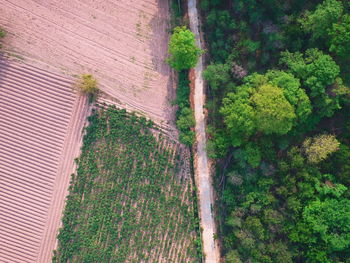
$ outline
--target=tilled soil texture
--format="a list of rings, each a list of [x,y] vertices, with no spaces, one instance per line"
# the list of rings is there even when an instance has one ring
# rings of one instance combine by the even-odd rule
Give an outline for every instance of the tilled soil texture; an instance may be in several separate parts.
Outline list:
[[[171,78],[171,70],[165,62],[169,32],[169,10],[168,1],[158,0],[122,0],[116,1],[84,0],[0,0],[0,26],[8,32],[4,45],[5,50],[22,54],[60,69],[65,73],[74,74],[91,73],[97,78],[103,91],[120,101],[121,106],[145,113],[155,121],[166,124],[169,122],[173,124],[174,111],[170,105],[175,96],[175,92]]]
[[[12,61],[0,57],[0,186],[0,262],[51,262],[52,252],[55,246],[57,233],[71,174],[74,170],[74,158],[78,157],[82,136],[82,129],[88,113],[87,99],[81,95],[75,94],[72,90],[72,80],[25,64]]]

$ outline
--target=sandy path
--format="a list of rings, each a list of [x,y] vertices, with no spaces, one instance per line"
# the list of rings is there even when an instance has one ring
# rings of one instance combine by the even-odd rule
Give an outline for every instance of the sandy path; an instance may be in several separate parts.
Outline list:
[[[210,263],[219,262],[219,249],[214,239],[215,227],[215,223],[212,212],[213,200],[213,190],[206,148],[206,135],[205,124],[204,105],[205,101],[204,88],[204,84],[202,75],[203,67],[203,60],[201,56],[195,68],[195,79],[194,102],[194,109],[196,124],[195,128],[196,136],[196,145],[197,147],[195,155],[195,174],[198,191],[199,205],[201,225],[203,229],[202,236],[203,251],[205,256],[205,262]],[[188,11],[190,22],[190,27],[196,38],[197,45],[202,48],[199,31],[199,20],[196,5],[196,0],[188,0]]]
[[[175,88],[173,84],[171,71],[164,61],[167,54],[167,49],[169,21],[169,10],[168,1],[160,0],[66,0],[0,0],[0,26],[8,32],[4,45],[5,50],[22,54],[55,67],[68,74],[92,73],[100,82],[102,90],[120,101],[124,107],[143,112],[156,121],[173,124],[174,109],[170,106],[170,101],[175,98]]]
[[[57,231],[59,226],[70,177],[74,169],[73,159],[78,156],[82,135],[81,131],[85,121],[88,109],[86,99],[72,92],[72,80],[25,64],[5,59],[0,56],[0,193],[0,262],[22,262],[45,263],[50,262],[52,257],[52,251],[55,247]]]

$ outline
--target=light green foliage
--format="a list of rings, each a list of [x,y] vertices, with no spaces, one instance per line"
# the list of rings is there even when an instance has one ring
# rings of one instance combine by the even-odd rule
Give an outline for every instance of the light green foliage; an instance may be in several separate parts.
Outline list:
[[[226,98],[223,99],[223,105],[220,111],[223,114],[226,126],[229,132],[232,141],[232,145],[237,146],[242,145],[243,141],[249,138],[256,131],[255,116],[255,112],[254,108],[250,104],[249,99],[250,95],[249,91],[247,87],[243,87],[236,93],[229,93]]]
[[[349,248],[350,244],[350,200],[346,199],[327,199],[323,201],[317,200],[311,203],[304,209],[303,218],[310,227],[312,232],[315,235],[310,235],[309,240],[308,240],[311,244],[319,240],[325,243],[328,251],[326,252],[341,251]]]
[[[178,118],[176,122],[177,127],[180,131],[180,135],[179,137],[180,141],[186,145],[190,146],[194,143],[195,135],[194,131],[190,129],[195,126],[195,121],[194,117],[193,112],[191,108],[185,107],[184,108],[183,107],[179,113],[179,114]]]
[[[325,54],[321,51],[317,49],[310,49],[306,51],[304,56],[299,52],[294,53],[282,52],[281,62],[287,65],[292,73],[297,77],[301,79],[303,84],[312,98],[313,105],[317,110],[316,114],[322,117],[326,116],[331,117],[335,110],[340,108],[339,101],[339,96],[331,96],[328,94],[339,80],[340,68],[332,58],[331,56]]]
[[[312,33],[312,38],[316,40],[316,39],[323,38],[327,35],[328,30],[332,27],[333,23],[336,23],[340,18],[343,12],[343,6],[341,1],[335,0],[325,0],[324,2],[317,6],[313,12],[307,12],[305,17],[301,19],[301,23],[305,31]]]
[[[305,86],[310,89],[310,96],[314,97],[319,96],[325,93],[326,87],[334,83],[340,72],[339,66],[336,63],[331,57],[316,49],[310,49],[306,51],[305,56],[303,56],[300,52],[292,53],[286,52],[282,52],[281,62],[287,65],[293,74],[304,81]]]
[[[209,65],[203,73],[203,76],[213,90],[217,90],[220,88],[224,88],[224,85],[228,83],[231,80],[229,72],[230,68],[228,64],[212,64],[214,65]]]
[[[329,34],[330,34],[330,46],[329,50],[344,59],[349,59],[350,53],[350,14],[345,14],[347,15],[344,15],[339,23],[334,23],[332,28]]]
[[[194,67],[197,63],[198,59],[202,52],[196,45],[195,38],[194,34],[184,26],[182,27],[176,27],[170,39],[169,44],[169,51],[170,57],[166,60],[172,68],[179,71],[189,69]]]
[[[155,258],[161,257],[169,262],[173,260],[177,262],[198,262],[196,246],[193,241],[197,239],[196,232],[197,226],[194,216],[194,204],[192,198],[192,183],[190,177],[178,177],[182,170],[183,147],[161,135],[156,136],[149,127],[155,128],[152,123],[113,107],[95,111],[89,119],[91,125],[87,127],[83,142],[82,153],[77,162],[77,172],[72,177],[61,227],[58,237],[58,246],[53,262],[71,263],[92,262],[153,262]],[[181,252],[186,251],[186,256]]]
[[[87,94],[94,94],[98,92],[97,81],[92,75],[88,74],[83,74],[77,85],[78,89]]]
[[[287,133],[299,121],[305,121],[311,111],[310,101],[304,91],[300,88],[300,84],[298,80],[290,74],[282,71],[270,71],[264,75],[252,74],[244,79],[245,84],[237,87],[235,93],[229,93],[223,100],[223,105],[220,111],[223,114],[225,123],[230,134],[234,146],[240,145],[256,132],[261,132],[265,134],[274,134],[281,135]]]
[[[338,150],[340,144],[336,138],[332,135],[328,135],[324,134],[325,135],[319,135],[312,138],[307,138],[303,143],[303,148],[304,152],[307,157],[308,161],[311,163],[317,163],[321,161],[326,159],[330,154]]]
[[[281,135],[287,133],[292,127],[296,118],[295,112],[293,107],[284,96],[283,90],[277,87],[268,84],[259,87],[256,93],[253,94],[251,98],[251,105],[256,109],[255,122],[257,130],[267,134],[276,134]]]
[[[312,111],[312,107],[309,98],[303,89],[300,88],[300,81],[291,74],[283,71],[272,70],[267,72],[266,76],[269,81],[274,85],[278,87],[282,88],[285,98],[289,101],[289,103],[295,107],[295,112],[300,122],[304,122],[311,113]]]

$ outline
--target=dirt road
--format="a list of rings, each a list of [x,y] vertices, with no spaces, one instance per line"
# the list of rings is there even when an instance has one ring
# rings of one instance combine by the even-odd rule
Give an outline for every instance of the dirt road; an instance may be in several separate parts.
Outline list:
[[[199,205],[201,225],[203,229],[202,236],[203,251],[205,256],[204,262],[209,263],[214,263],[219,262],[219,250],[214,238],[215,229],[215,224],[212,212],[213,200],[213,191],[212,182],[209,169],[206,148],[205,116],[203,112],[204,108],[203,108],[205,100],[204,91],[204,86],[202,74],[203,66],[203,59],[200,58],[196,67],[195,68],[195,80],[194,103],[194,108],[196,124],[195,130],[197,147],[195,155],[195,171],[196,183],[198,190]],[[190,27],[196,38],[197,45],[201,48],[202,46],[199,31],[199,23],[198,14],[196,6],[196,0],[188,0],[188,11],[190,23]]]

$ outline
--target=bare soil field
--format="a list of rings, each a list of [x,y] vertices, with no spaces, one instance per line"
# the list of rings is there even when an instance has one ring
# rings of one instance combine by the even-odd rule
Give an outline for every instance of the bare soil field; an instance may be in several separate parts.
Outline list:
[[[8,32],[4,45],[6,51],[25,55],[35,60],[42,61],[68,74],[74,74],[91,73],[98,79],[101,89],[120,103],[123,107],[145,113],[155,121],[160,123],[173,125],[174,110],[169,103],[175,96],[175,89],[173,85],[171,70],[164,61],[167,51],[169,20],[169,10],[168,1],[162,0],[121,0],[117,1],[105,0],[0,0],[0,26]]]
[[[70,176],[74,169],[73,159],[78,156],[82,137],[82,131],[88,112],[87,98],[72,92],[72,79],[68,79],[41,69],[0,57],[0,169],[0,262],[51,262],[52,252],[56,245],[56,237],[64,204],[64,198],[67,194]]]

